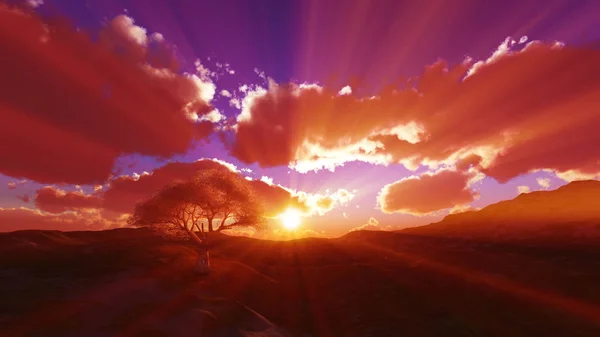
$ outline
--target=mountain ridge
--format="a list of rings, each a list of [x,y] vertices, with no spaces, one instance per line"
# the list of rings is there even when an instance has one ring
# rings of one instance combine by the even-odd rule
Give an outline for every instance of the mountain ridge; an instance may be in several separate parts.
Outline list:
[[[592,180],[572,182],[551,191],[538,191],[527,193],[522,193],[514,199],[501,201],[487,206],[480,210],[448,215],[440,221],[423,226],[407,228],[401,231],[405,233],[471,237],[509,238],[518,238],[541,237],[557,239],[570,239],[600,238],[600,181]]]

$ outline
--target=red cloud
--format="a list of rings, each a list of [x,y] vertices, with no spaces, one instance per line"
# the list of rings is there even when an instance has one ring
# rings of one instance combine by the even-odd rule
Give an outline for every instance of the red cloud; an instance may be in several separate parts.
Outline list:
[[[67,192],[48,186],[37,191],[37,194],[35,198],[35,204],[38,209],[45,212],[57,214],[72,210],[89,209],[93,209],[100,208],[103,200],[97,196],[89,195],[79,192]]]
[[[29,203],[30,199],[29,195],[26,194],[22,196],[17,196],[17,198],[25,203]]]
[[[102,195],[103,201],[102,206],[107,210],[120,213],[130,213],[135,204],[149,197],[158,190],[172,181],[189,179],[195,175],[198,171],[210,169],[220,169],[238,172],[236,167],[224,161],[204,159],[191,163],[172,162],[155,170],[151,173],[142,175],[138,177],[121,176],[111,181],[109,187]],[[353,196],[350,192],[344,191],[337,194],[323,196],[318,194],[308,194],[304,192],[298,192],[260,180],[249,180],[248,183],[259,202],[264,205],[267,216],[275,216],[282,212],[288,207],[296,208],[307,215],[315,213],[323,214],[339,202],[341,204],[350,200]],[[332,198],[330,207],[325,210],[322,199]]]
[[[234,166],[230,164],[227,166],[220,161],[207,159],[203,159],[192,163],[185,163],[175,162],[169,163],[155,170],[150,174],[145,174],[138,177],[122,176],[111,181],[109,188],[102,194],[103,200],[102,206],[108,210],[121,213],[127,213],[133,210],[135,204],[148,198],[162,187],[173,181],[190,179],[200,170],[214,169],[235,170]]]
[[[281,186],[269,184],[260,180],[250,180],[249,184],[261,204],[265,207],[266,216],[274,217],[285,211],[286,208],[290,207],[298,209],[302,212],[310,213],[310,207],[305,203],[300,200],[298,196],[294,195],[291,191]]]
[[[21,181],[13,182],[8,182],[8,189],[13,190],[17,188],[17,187],[26,183],[28,181],[26,180],[19,180]]]
[[[102,206],[107,210],[120,213],[130,213],[135,204],[149,197],[158,190],[172,181],[189,179],[195,175],[198,171],[210,169],[220,169],[238,172],[237,168],[233,165],[217,159],[204,159],[191,163],[183,163],[177,162],[169,163],[155,170],[149,174],[144,174],[138,177],[121,176],[111,181],[110,185],[102,195],[103,201]],[[332,209],[335,205],[348,203],[354,196],[351,192],[343,190],[328,195],[310,194],[300,191],[294,191],[278,185],[274,185],[266,177],[262,180],[247,180],[250,186],[259,202],[264,205],[267,216],[275,217],[289,207],[296,208],[307,215],[311,215],[315,213],[322,214]]]
[[[474,64],[469,60],[449,70],[444,62],[438,62],[426,68],[422,75],[399,86],[388,86],[372,97],[360,97],[351,89],[340,94],[339,89],[314,85],[278,84],[271,81],[267,89],[256,88],[247,92],[236,126],[236,138],[232,145],[232,153],[243,161],[264,166],[292,165],[301,172],[313,169],[334,167],[353,160],[384,164],[398,161],[412,168],[422,163],[434,168],[441,163],[458,164],[461,170],[473,166],[502,182],[536,169],[550,169],[576,176],[578,172],[592,176],[600,173],[600,135],[596,130],[600,122],[600,103],[596,98],[600,85],[600,50],[592,48],[574,48],[555,43],[513,43],[509,38],[487,61]]]
[[[60,20],[45,22],[37,15],[0,5],[0,45],[4,46],[0,58],[0,143],[7,145],[0,147],[0,173],[14,177],[23,177],[45,183],[91,184],[104,182],[108,178],[116,158],[123,154],[137,153],[160,157],[166,157],[185,152],[194,140],[206,137],[212,130],[211,123],[205,121],[198,123],[198,115],[207,115],[212,109],[208,103],[214,94],[214,85],[202,75],[178,73],[168,46],[159,35],[147,36],[144,29],[134,25],[131,19],[121,16],[107,24],[100,34],[99,42],[95,42],[83,32],[76,30]]]
[[[39,211],[25,208],[12,208],[6,209],[0,208],[0,232],[7,232],[11,231],[32,229],[69,231],[80,230],[100,230],[118,227],[123,227],[124,221],[110,221],[103,218],[96,212],[89,212],[84,215],[71,213],[65,213],[58,215],[43,213]]]
[[[220,169],[238,172],[237,168],[233,165],[223,161],[214,159],[204,159],[191,163],[172,162],[149,173],[133,176],[122,176],[111,180],[107,189],[99,190],[93,195],[86,195],[80,192],[66,192],[50,187],[46,187],[37,191],[36,204],[40,210],[51,213],[61,213],[67,211],[80,211],[84,209],[99,209],[103,211],[103,215],[111,214],[115,216],[131,212],[136,204],[148,198],[161,188],[173,181],[190,179],[199,171],[210,169]],[[334,193],[323,195],[291,190],[281,186],[272,184],[267,178],[267,182],[260,180],[248,180],[249,185],[258,201],[265,206],[266,216],[275,217],[289,207],[295,208],[306,215],[323,214],[331,210],[337,205],[343,205],[349,202],[354,196],[351,192],[341,189]]]
[[[469,183],[472,178],[469,174],[448,170],[443,170],[433,174],[425,174],[419,177],[409,177],[384,186],[378,197],[378,202],[381,208],[384,213],[405,213],[417,215],[422,215],[445,209],[452,207],[469,203],[475,199],[476,193],[469,189]]]

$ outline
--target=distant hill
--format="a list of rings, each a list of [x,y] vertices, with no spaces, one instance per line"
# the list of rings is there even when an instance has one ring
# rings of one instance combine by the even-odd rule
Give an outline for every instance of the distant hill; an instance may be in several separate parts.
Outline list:
[[[146,229],[116,229],[105,231],[66,232],[31,230],[0,234],[0,337],[113,337],[178,337],[185,336],[226,337],[314,337],[419,336],[423,337],[506,336],[540,336],[573,337],[600,336],[600,245],[578,246],[542,246],[495,243],[378,231],[353,232],[337,240],[309,238],[290,241],[271,241],[214,233],[209,239],[212,272],[207,276],[199,276],[192,271],[199,252],[191,241],[165,240]]]
[[[404,233],[478,238],[501,239],[528,239],[533,238],[557,240],[573,240],[600,239],[600,181],[588,180],[572,182],[553,191],[539,191],[521,194],[516,198],[490,205],[480,210],[448,215],[442,221],[424,226],[409,228],[402,231]]]

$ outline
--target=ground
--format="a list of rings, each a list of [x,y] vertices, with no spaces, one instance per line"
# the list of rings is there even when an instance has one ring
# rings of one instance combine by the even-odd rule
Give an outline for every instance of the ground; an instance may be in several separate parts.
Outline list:
[[[527,242],[505,243],[436,238],[389,232],[355,232],[338,239],[307,239],[285,242],[266,241],[215,234],[210,238],[212,273],[205,277],[194,275],[192,266],[197,255],[195,247],[191,243],[163,241],[142,230],[123,229],[103,232],[51,232],[27,231],[0,235],[0,336],[363,336],[600,336],[600,247],[596,245],[559,245]]]

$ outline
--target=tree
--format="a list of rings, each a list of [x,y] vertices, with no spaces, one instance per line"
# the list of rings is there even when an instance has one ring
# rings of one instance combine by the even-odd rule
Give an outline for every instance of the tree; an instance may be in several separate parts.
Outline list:
[[[205,246],[203,240],[199,238],[195,231],[203,231],[197,223],[202,219],[207,219],[209,232],[215,231],[213,224],[215,219],[220,219],[219,227],[215,230],[220,231],[242,226],[261,229],[265,223],[262,213],[262,208],[254,196],[246,180],[233,172],[222,170],[207,170],[199,173],[191,180],[171,183],[147,200],[138,204],[129,220],[129,224],[138,227],[148,227],[161,232],[164,236],[173,237],[189,237],[201,247]]]
[[[213,169],[200,172],[190,181],[193,190],[197,191],[195,195],[193,203],[203,210],[203,214],[207,220],[209,232],[226,230],[238,227],[252,227],[256,229],[261,229],[265,224],[263,216],[262,206],[258,202],[250,186],[246,180],[235,173],[230,171]],[[215,230],[214,220],[220,220],[219,225]]]
[[[136,205],[133,214],[128,221],[130,225],[141,227],[148,227],[160,232],[163,236],[170,237],[182,237],[191,238],[198,246],[200,250],[195,267],[195,271],[202,274],[208,274],[210,271],[210,262],[208,249],[204,241],[198,237],[193,228],[198,228],[197,222],[205,215],[205,211],[194,202],[199,200],[198,197],[200,195],[193,185],[188,182],[177,182],[168,185],[147,200]]]
[[[198,237],[194,231],[198,221],[204,215],[200,207],[192,202],[195,198],[195,191],[187,182],[175,182],[166,186],[147,200],[136,205],[133,214],[128,221],[129,224],[137,227],[145,227],[153,229],[160,232],[164,237],[190,237],[197,245],[203,245],[202,240]]]

